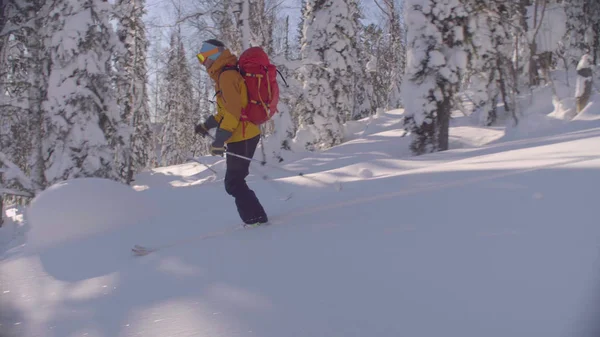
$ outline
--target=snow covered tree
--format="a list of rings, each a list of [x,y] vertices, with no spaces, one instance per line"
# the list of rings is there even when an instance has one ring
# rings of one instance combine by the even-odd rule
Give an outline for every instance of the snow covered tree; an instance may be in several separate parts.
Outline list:
[[[300,11],[299,21],[297,27],[296,41],[297,51],[298,58],[301,58],[301,50],[303,42],[304,31],[305,19],[307,16],[307,0],[295,0],[299,3],[301,12]]]
[[[354,100],[352,113],[345,120],[358,120],[372,115],[375,111],[373,84],[370,77],[367,74],[367,63],[370,59],[364,49],[364,45],[361,41],[362,25],[361,21],[364,17],[358,3],[359,0],[348,0],[348,7],[352,26],[348,30],[354,32],[350,37],[350,44],[345,61],[347,66],[347,70],[353,77],[354,86],[352,96]]]
[[[249,2],[249,26],[251,38],[250,46],[262,46],[269,55],[273,55],[274,51],[274,28],[277,22],[276,17],[276,2],[272,0],[254,0]],[[250,0],[241,0],[245,2]]]
[[[303,141],[309,149],[327,148],[339,144],[343,141],[342,123],[371,109],[370,96],[361,97],[366,102],[355,102],[358,90],[369,91],[362,83],[357,83],[358,77],[364,82],[366,78],[360,60],[361,54],[357,47],[358,41],[356,37],[359,32],[356,25],[357,18],[360,14],[354,0],[333,1],[329,0],[309,0],[306,7],[301,51],[303,63],[302,78],[304,85],[304,96],[303,105],[299,107],[301,114],[300,119]]]
[[[384,34],[383,29],[378,25],[374,24],[370,24],[363,27],[362,38],[362,42],[365,54],[368,55],[368,61],[366,65],[367,76],[369,76],[373,89],[374,94],[373,99],[373,103],[375,107],[380,107],[387,108],[387,104],[389,92],[389,72],[387,67],[386,50],[389,47],[384,39]]]
[[[273,159],[279,162],[285,160],[286,152],[292,150],[292,144],[296,131],[298,116],[294,114],[300,111],[294,107],[303,105],[297,103],[302,100],[302,90],[302,84],[294,78],[294,73],[300,65],[300,61],[286,61],[285,55],[278,55],[271,61],[278,65],[278,69],[287,80],[288,86],[284,86],[280,81],[280,102],[278,105],[278,111],[272,119],[273,125],[273,129],[271,133],[265,136],[264,146],[263,149],[265,154],[266,160]]]
[[[192,93],[191,75],[186,57],[185,50],[179,29],[177,29],[171,35],[166,77],[161,100],[164,114],[163,118],[164,122],[161,143],[161,164],[164,166],[180,164],[186,162],[187,156],[191,154],[195,142],[194,127],[199,120],[195,114]]]
[[[0,51],[0,150],[6,154],[6,159],[18,164],[19,167],[27,167],[28,161],[27,157],[30,152],[30,139],[28,129],[28,119],[23,117],[27,116],[28,102],[29,71],[33,65],[27,57],[27,45],[30,32],[24,27],[23,23],[31,19],[27,10],[21,11],[16,11],[11,2],[10,6],[3,4],[2,25],[8,24],[6,30],[0,37],[3,42]]]
[[[406,64],[405,54],[406,55],[404,40],[405,33],[401,21],[402,6],[398,0],[377,0],[375,2],[382,12],[384,21],[383,29],[378,40],[378,55],[376,58],[376,74],[379,78],[379,85],[384,87],[378,89],[386,96],[378,107],[386,109],[394,109],[401,106],[402,97],[400,91]]]
[[[563,3],[567,18],[566,22],[567,28],[567,33],[569,59],[571,63],[577,63],[580,57],[587,53],[593,56],[593,62],[596,63],[600,52],[600,3],[595,0],[572,0]]]
[[[51,3],[48,28],[50,33],[47,45],[49,51],[51,65],[49,77],[47,99],[44,103],[44,128],[43,151],[46,161],[45,176],[49,184],[62,180],[79,177],[100,177],[118,180],[119,176],[114,167],[115,149],[120,141],[117,133],[120,126],[119,110],[116,103],[116,95],[112,81],[112,54],[117,42],[116,35],[109,22],[111,8],[108,2],[97,0],[59,0]]]
[[[36,191],[43,189],[46,184],[44,173],[44,163],[42,153],[42,125],[44,114],[42,103],[46,96],[48,75],[48,64],[47,50],[45,44],[46,34],[45,27],[48,16],[48,8],[45,1],[39,0],[10,0],[3,2],[3,28],[0,32],[0,40],[4,41],[0,50],[0,120],[0,149],[6,154],[8,159],[30,175]]]
[[[512,59],[514,52],[510,26],[511,18],[510,4],[509,0],[476,0],[476,10],[471,13],[470,28],[474,33],[471,40],[472,54],[472,60],[467,75],[469,86],[470,97],[476,109],[480,110],[481,121],[486,125],[492,125],[498,117],[497,110],[498,103],[502,100],[504,104],[504,109],[507,113],[513,110],[510,100]]]
[[[4,200],[5,196],[15,196],[28,198],[32,198],[34,195],[34,187],[32,182],[20,168],[16,164],[12,163],[4,153],[0,152],[0,227],[3,223],[4,211]]]
[[[347,77],[346,66],[341,62],[342,58],[338,51],[343,51],[347,49],[349,41],[340,40],[336,33],[345,37],[351,35],[341,30],[343,26],[331,21],[338,16],[347,22],[349,14],[347,6],[334,6],[333,1],[321,0],[309,0],[306,4],[301,52],[303,64],[302,77],[304,89],[304,106],[301,107],[300,128],[305,129],[306,135],[303,140],[306,144],[306,148],[310,150],[329,147],[340,144],[343,140],[343,133],[342,126],[346,116],[350,115],[353,109],[348,105],[352,100],[350,95],[354,90],[348,86],[352,83]],[[338,48],[332,48],[333,42],[341,41]],[[344,10],[339,16],[331,12]],[[346,82],[345,90],[342,90],[342,81]],[[342,74],[346,76],[339,78]],[[338,106],[339,101],[343,102]]]
[[[447,150],[449,146],[449,124],[453,103],[453,97],[459,88],[460,83],[467,66],[468,56],[466,46],[468,13],[464,5],[460,0],[452,0],[441,2],[434,0],[408,0],[406,4],[407,37],[408,41],[407,69],[403,87],[403,93],[406,110],[405,126],[412,136],[411,150],[416,154]]]
[[[209,116],[213,115],[215,108],[215,103],[212,99],[214,93],[213,84],[208,81],[212,81],[206,77],[205,79],[201,84],[199,92],[198,104],[196,106],[198,107],[196,115],[198,116],[198,120],[194,120],[194,126],[201,121],[205,121]],[[193,146],[192,151],[194,156],[203,155],[208,155],[210,146],[213,140],[208,137],[203,137],[205,138],[198,137]]]
[[[290,39],[290,16],[288,15],[281,19],[276,20],[273,32],[273,53],[270,54],[270,58],[271,57],[282,55],[284,56],[284,62],[292,60],[297,59],[296,50],[296,46],[292,45],[296,42]]]
[[[234,0],[219,0],[214,5],[212,19],[217,22],[218,34],[216,37],[220,40],[235,54],[239,55],[243,50],[242,39],[243,39],[239,21],[237,16],[241,14],[242,8],[242,3]],[[245,2],[246,0],[241,0]]]
[[[145,25],[142,18],[145,13],[145,0],[119,0],[117,7],[119,18],[119,26],[118,33],[120,41],[124,44],[123,54],[118,57],[117,65],[119,69],[118,79],[119,97],[119,106],[121,110],[121,119],[130,126],[125,136],[123,149],[120,153],[122,157],[119,161],[119,172],[124,181],[128,184],[132,181],[134,173],[139,172],[149,165],[153,153],[152,132],[150,122],[149,100],[147,91],[148,75],[146,69],[146,60],[148,44],[146,36]]]
[[[285,20],[284,39],[284,53],[285,59],[289,61],[290,60],[292,59],[292,48],[290,42],[289,33],[290,35],[290,29],[289,15],[287,15]]]
[[[4,28],[7,22],[8,17],[7,8],[7,1],[3,1],[0,5],[0,55],[3,55],[4,46],[8,43],[8,34],[3,33]],[[2,57],[0,60],[0,62],[2,62],[4,58]],[[0,68],[0,69],[4,69],[4,67]]]

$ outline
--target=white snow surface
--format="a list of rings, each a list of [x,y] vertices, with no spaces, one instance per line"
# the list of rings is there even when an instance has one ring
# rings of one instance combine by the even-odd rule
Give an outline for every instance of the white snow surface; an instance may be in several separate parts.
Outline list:
[[[33,199],[27,213],[27,220],[34,225],[28,234],[29,240],[28,248],[40,251],[48,248],[61,246],[70,241],[76,241],[103,232],[112,230],[117,227],[135,224],[145,221],[153,215],[155,207],[144,196],[128,186],[111,180],[95,178],[88,178],[84,179],[72,179],[52,186]],[[65,209],[64,205],[69,205],[69,210]]]
[[[299,152],[279,165],[306,177],[272,168],[254,166],[248,179],[270,215],[272,225],[254,229],[231,231],[240,223],[232,198],[223,191],[223,158],[201,158],[219,172],[216,177],[202,165],[195,163],[163,168],[138,175],[132,188],[100,179],[70,180],[42,193],[26,211],[25,219],[13,218],[11,228],[23,228],[0,243],[0,330],[0,336],[17,336],[255,336],[266,337],[297,336],[487,336],[574,336],[592,322],[598,282],[598,208],[600,172],[600,105],[596,94],[585,111],[571,120],[558,119],[536,132],[507,132],[506,128],[474,126],[466,116],[452,119],[451,150],[417,157],[408,156],[408,137],[401,139],[401,110],[383,112],[348,129],[353,139],[322,153]],[[136,244],[163,249],[141,257],[132,256],[131,248]],[[342,191],[314,182],[310,177],[329,183],[342,182]],[[280,196],[293,192],[292,198],[284,202]]]

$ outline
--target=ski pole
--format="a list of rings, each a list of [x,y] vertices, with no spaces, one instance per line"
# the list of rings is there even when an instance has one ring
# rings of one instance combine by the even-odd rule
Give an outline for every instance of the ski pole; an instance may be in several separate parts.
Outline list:
[[[300,176],[326,186],[329,186],[330,184],[314,177],[307,176],[302,172],[298,172],[286,169],[282,167],[269,164],[264,160],[262,161],[252,158],[250,158],[227,151],[223,153],[242,159],[252,162],[260,163],[262,167],[263,166],[271,167],[289,173]],[[341,183],[336,182],[335,186],[336,190],[341,191],[342,187]],[[216,140],[213,136],[208,133],[207,134],[211,139]],[[267,178],[267,176],[264,176],[263,179]]]
[[[269,164],[265,161],[261,161],[253,158],[250,158],[227,151],[224,152],[229,155],[252,162],[260,163],[263,166],[271,167],[285,172],[290,173],[309,179],[329,187],[329,183],[323,181],[314,177],[307,176],[302,172],[298,172],[289,170],[282,167],[277,166]],[[341,183],[337,182],[335,187],[338,191],[341,190]],[[268,177],[264,175],[263,179]]]
[[[203,165],[209,170],[215,174],[217,174],[216,170],[215,170],[211,167],[205,163],[191,156],[187,158],[187,160],[191,160]]]

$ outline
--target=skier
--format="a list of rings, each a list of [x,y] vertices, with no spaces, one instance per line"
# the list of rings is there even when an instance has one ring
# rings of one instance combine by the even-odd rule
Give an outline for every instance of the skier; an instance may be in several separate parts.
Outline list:
[[[203,123],[196,125],[195,133],[205,137],[210,129],[217,128],[216,133],[209,152],[213,155],[223,155],[226,151],[249,158],[253,157],[261,136],[260,128],[251,122],[241,120],[242,109],[248,105],[248,98],[245,81],[238,71],[229,71],[231,67],[237,64],[237,57],[230,52],[221,41],[211,39],[203,42],[200,52],[197,56],[200,62],[206,69],[209,75],[214,82],[217,99],[217,115],[212,115]],[[254,191],[249,188],[245,180],[249,173],[250,161],[237,157],[227,155],[226,160],[225,189],[227,193],[233,197],[240,217],[245,225],[256,226],[268,222],[268,217]]]

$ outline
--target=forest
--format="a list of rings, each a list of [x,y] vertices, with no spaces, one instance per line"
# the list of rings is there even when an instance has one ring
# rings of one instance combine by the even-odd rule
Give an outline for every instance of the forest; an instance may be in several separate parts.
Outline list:
[[[593,0],[372,0],[377,16],[366,21],[363,0],[200,0],[163,2],[170,10],[171,23],[158,22],[149,15],[146,0],[2,0],[0,10],[0,193],[4,201],[25,202],[54,184],[78,177],[98,177],[131,184],[136,174],[150,169],[184,163],[191,157],[208,155],[209,141],[194,135],[194,126],[214,112],[214,85],[195,57],[205,39],[219,39],[236,55],[251,46],[262,46],[287,82],[280,81],[281,98],[276,116],[263,127],[262,157],[273,163],[285,161],[285,152],[322,151],[343,143],[347,123],[371,117],[378,112],[404,108],[405,137],[411,137],[410,149],[414,155],[449,150],[448,129],[452,113],[479,113],[481,125],[504,123],[517,126],[521,115],[518,100],[538,87],[555,87],[553,70],[575,71],[582,60],[596,65],[600,54],[600,2]]]

